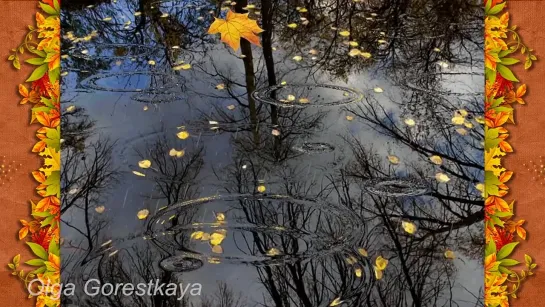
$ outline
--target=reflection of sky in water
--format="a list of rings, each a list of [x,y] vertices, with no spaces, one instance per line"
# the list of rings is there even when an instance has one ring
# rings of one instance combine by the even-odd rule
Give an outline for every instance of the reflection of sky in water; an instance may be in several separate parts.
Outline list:
[[[433,127],[427,131],[427,120],[449,126],[455,109],[474,109],[475,100],[457,95],[444,96],[449,106],[438,110],[439,117],[431,118],[424,112],[435,107],[421,104],[414,110],[402,105],[418,92],[401,86],[399,82],[410,85],[410,64],[399,77],[393,70],[382,69],[380,58],[366,69],[347,67],[346,78],[337,78],[330,70],[317,68],[308,54],[310,47],[282,46],[281,42],[273,41],[277,81],[289,84],[327,84],[354,89],[364,94],[364,100],[347,106],[309,107],[289,114],[279,127],[274,126],[268,114],[270,106],[257,102],[259,135],[268,145],[290,133],[296,133],[283,140],[292,147],[300,147],[304,143],[327,143],[336,149],[310,155],[291,150],[286,161],[273,163],[266,160],[275,151],[265,145],[261,152],[243,152],[244,145],[252,146],[253,132],[240,127],[251,127],[250,111],[241,104],[248,104],[243,60],[220,44],[196,42],[187,46],[187,50],[163,46],[158,42],[169,37],[162,32],[169,27],[167,20],[179,12],[184,12],[180,20],[189,20],[191,35],[203,37],[212,15],[207,12],[214,7],[194,11],[162,4],[161,11],[171,17],[157,17],[157,12],[151,9],[145,25],[132,15],[137,8],[132,1],[118,1],[117,5],[104,5],[93,9],[81,27],[74,26],[75,36],[84,36],[97,27],[99,36],[72,49],[71,54],[84,53],[91,61],[75,57],[63,62],[63,68],[72,71],[64,77],[64,85],[72,88],[84,79],[84,86],[109,88],[115,91],[63,92],[63,97],[76,97],[69,102],[63,101],[64,108],[70,103],[85,109],[85,113],[96,122],[96,130],[86,141],[91,142],[107,137],[117,141],[113,153],[113,165],[121,171],[119,182],[94,205],[104,205],[106,210],[101,216],[91,209],[92,221],[107,220],[109,225],[98,236],[98,244],[111,239],[122,239],[145,231],[147,221],[138,220],[135,213],[142,209],[148,209],[152,218],[161,207],[171,205],[152,184],[159,175],[152,169],[141,170],[137,161],[149,158],[149,150],[158,139],[164,138],[169,149],[185,150],[184,159],[188,159],[202,147],[202,166],[194,179],[195,185],[181,193],[179,201],[233,192],[254,193],[259,185],[265,185],[268,194],[283,194],[290,190],[300,197],[327,199],[332,204],[342,204],[343,196],[368,197],[354,188],[339,196],[332,187],[332,177],[339,184],[339,175],[349,167],[348,163],[356,158],[347,142],[356,140],[368,149],[373,148],[381,159],[381,168],[391,167],[385,157],[393,154],[402,160],[393,173],[399,176],[415,173],[413,168],[423,164],[427,173],[420,176],[435,185],[435,171],[427,160],[407,146],[374,130],[354,113],[373,101],[391,114],[398,126],[408,130],[415,139],[441,142],[445,140]],[[243,291],[248,297],[249,303],[260,302],[266,292],[256,273],[256,268],[250,265],[205,263],[201,269],[183,273],[182,281],[203,283],[203,295],[215,289],[217,280],[225,280],[236,292]],[[453,261],[458,273],[451,296],[461,306],[473,306],[482,284],[482,268],[478,262],[462,255],[454,248],[459,258]],[[482,63],[478,61],[472,66],[462,63],[438,69],[434,73],[446,72],[438,83],[441,90],[464,94],[480,92],[483,85],[482,75],[459,74],[482,71]],[[200,207],[186,223],[214,222],[214,212],[226,212],[228,224],[240,214],[240,208],[227,211],[232,203],[215,200]],[[281,90],[277,99],[308,98],[311,104],[319,99],[326,103],[342,99],[343,91],[306,89],[292,92]],[[261,48],[252,47],[257,89],[267,86],[267,73]],[[97,52],[93,45],[97,43],[123,43],[127,41],[154,46],[155,51],[140,57],[138,48],[106,48]],[[241,255],[234,233],[243,236],[242,232],[228,230],[234,237],[228,236],[222,244],[225,255]],[[69,210],[62,217],[73,225],[85,224],[81,212]],[[137,240],[116,243],[115,248],[127,248],[138,245],[154,249],[151,244]],[[241,191],[236,191],[232,169],[243,178],[251,178]],[[154,95],[174,101],[145,104],[134,100],[135,95],[145,100]],[[65,226],[62,235],[70,241],[81,240],[81,234]],[[480,179],[467,185],[471,195],[478,193],[472,186],[482,180],[480,172],[472,170],[466,176]],[[187,247],[196,252],[210,253],[210,247],[203,243],[190,243]],[[434,207],[434,197],[421,195],[415,200]],[[320,125],[307,127],[303,119],[320,117]],[[482,150],[472,149],[465,154],[477,161],[482,154]],[[210,120],[225,126],[229,132],[217,132]],[[344,229],[365,232],[359,225],[346,224]],[[407,128],[403,121],[413,117],[417,126]],[[183,141],[175,135],[185,129],[190,135]],[[291,59],[297,53],[306,57],[301,63]],[[453,132],[450,136],[455,142],[466,137]],[[328,294],[320,306],[327,304],[336,297]],[[410,209],[413,199],[403,199],[403,206]],[[135,176],[132,171],[144,172],[146,177]],[[447,294],[441,296],[438,302],[449,301]],[[128,34],[141,25],[145,30],[134,31],[134,36]],[[446,144],[432,146],[439,152]],[[230,117],[237,123],[225,123],[226,117]],[[105,25],[103,19],[110,16],[114,18]],[[186,63],[192,64],[190,69],[179,68]],[[133,75],[123,74],[134,71],[145,73]],[[102,57],[100,66],[96,60],[97,54]],[[376,243],[383,239],[379,237],[369,240]],[[218,84],[225,84],[226,88],[217,90]],[[370,257],[377,256],[369,246]],[[369,221],[369,227],[381,222]],[[247,162],[236,164],[241,157]],[[108,78],[95,78],[105,73]],[[444,250],[437,250],[440,259]],[[452,179],[452,185],[462,179]],[[308,223],[317,222],[314,216]],[[437,192],[446,192],[443,186]],[[384,89],[381,94],[375,88]],[[395,256],[390,265],[395,265]]]

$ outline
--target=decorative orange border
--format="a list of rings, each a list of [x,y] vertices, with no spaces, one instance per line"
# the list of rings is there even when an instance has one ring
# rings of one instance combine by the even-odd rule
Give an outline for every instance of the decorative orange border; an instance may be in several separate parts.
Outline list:
[[[508,258],[518,244],[517,239],[526,240],[526,232],[523,226],[525,220],[514,220],[514,200],[508,202],[506,198],[509,188],[506,184],[514,173],[505,169],[502,165],[501,157],[513,152],[513,148],[506,140],[509,136],[509,132],[503,125],[508,124],[514,124],[514,111],[512,103],[526,104],[522,98],[526,92],[526,84],[521,84],[515,88],[516,84],[520,82],[508,67],[520,63],[520,60],[514,57],[519,51],[524,58],[524,69],[529,69],[537,59],[532,50],[524,44],[516,31],[517,27],[509,24],[509,13],[505,11],[507,1],[499,0],[485,0],[485,74],[486,78],[485,125],[485,182],[484,186],[485,206],[485,235],[486,239],[485,256],[485,306],[490,307],[500,306],[504,307],[509,306],[509,298],[517,298],[516,294],[522,282],[529,276],[533,275],[536,265],[528,254],[524,257],[525,268],[518,272],[511,268],[520,265],[519,261]]]
[[[33,146],[32,151],[43,158],[43,166],[38,170],[31,173],[39,184],[36,188],[37,194],[41,198],[36,201],[30,201],[32,213],[31,221],[21,220],[22,227],[19,231],[19,239],[25,241],[37,258],[26,261],[25,264],[36,267],[33,271],[27,272],[20,268],[20,255],[15,256],[8,266],[12,271],[12,275],[16,276],[28,287],[32,280],[39,279],[43,285],[52,285],[41,287],[36,302],[36,306],[41,307],[46,306],[51,307],[60,305],[59,289],[60,277],[60,248],[59,244],[60,198],[60,99],[60,0],[42,0],[39,5],[43,13],[36,12],[36,25],[28,27],[29,31],[21,45],[13,49],[8,59],[17,70],[21,68],[21,58],[25,53],[32,55],[23,62],[36,67],[28,79],[17,87],[22,98],[20,104],[32,103],[31,116],[31,124],[40,123],[41,127],[37,131],[38,142]]]

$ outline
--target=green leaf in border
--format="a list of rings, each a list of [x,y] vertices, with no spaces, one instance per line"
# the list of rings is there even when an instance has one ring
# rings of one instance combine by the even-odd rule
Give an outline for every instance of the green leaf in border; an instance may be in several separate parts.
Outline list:
[[[36,266],[40,267],[44,265],[44,260],[42,259],[34,259],[30,260],[24,263],[32,266]]]
[[[498,251],[496,256],[497,258],[497,260],[501,260],[505,258],[511,254],[516,246],[520,243],[518,242],[513,242],[505,245]]]
[[[519,82],[519,81],[514,75],[510,69],[505,66],[501,64],[497,63],[496,68],[502,77],[510,81]]]
[[[521,61],[515,58],[502,58],[501,60],[501,64],[506,65],[512,65],[520,62]]]
[[[27,242],[27,243],[35,255],[39,257],[44,260],[48,260],[48,252],[40,245],[35,243],[29,242]]]
[[[26,63],[33,65],[43,65],[44,63],[44,58],[37,57],[39,58],[33,58],[25,60]]]
[[[48,70],[48,64],[43,64],[35,69],[31,75],[26,81],[27,82],[35,81],[43,77]]]

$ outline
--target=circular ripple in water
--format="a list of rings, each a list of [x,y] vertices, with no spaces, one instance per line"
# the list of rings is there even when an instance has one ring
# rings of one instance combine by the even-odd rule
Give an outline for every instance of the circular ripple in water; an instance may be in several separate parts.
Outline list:
[[[69,54],[74,57],[89,60],[97,59],[106,60],[117,60],[131,58],[145,57],[151,55],[155,50],[153,47],[145,45],[135,44],[100,44],[87,48],[78,47],[70,50]]]
[[[410,196],[417,196],[426,194],[430,191],[429,188],[425,182],[413,179],[384,178],[380,179],[369,180],[365,189],[370,193],[381,196],[397,197]]]
[[[170,74],[157,72],[143,71],[135,71],[133,72],[109,73],[95,75],[85,79],[80,83],[84,88],[102,91],[129,93],[133,92],[138,93],[155,93],[167,91],[171,87],[179,85],[179,80],[177,76]],[[118,78],[123,79],[111,82],[119,86],[100,85],[98,81],[105,81],[109,78]],[[142,84],[145,87],[134,87]],[[148,85],[151,83],[155,83],[158,85]]]
[[[257,90],[252,93],[253,98],[261,102],[287,108],[294,108],[317,107],[345,105],[358,102],[363,99],[363,93],[353,89],[334,85],[324,85],[318,84],[314,85],[308,84],[296,84],[292,85],[278,85],[260,89]],[[309,95],[308,102],[302,103],[297,99],[290,101],[276,99],[272,96],[282,97],[295,94],[305,94]],[[331,99],[334,101],[327,101],[318,94],[316,92],[322,91],[324,95],[325,93],[330,94],[333,90],[340,92],[339,98]],[[304,93],[297,93],[299,92],[306,92]]]
[[[186,272],[196,270],[203,266],[203,261],[197,258],[184,255],[186,253],[174,256],[165,259],[161,261],[159,265],[163,270],[171,272]]]
[[[154,92],[138,93],[131,97],[132,100],[144,103],[152,104],[165,103],[169,103],[174,101],[184,99],[179,95],[172,92],[160,92],[152,91]]]
[[[327,143],[317,142],[306,142],[299,146],[295,146],[293,149],[300,152],[308,154],[318,154],[327,152],[331,152],[335,150],[334,146]]]

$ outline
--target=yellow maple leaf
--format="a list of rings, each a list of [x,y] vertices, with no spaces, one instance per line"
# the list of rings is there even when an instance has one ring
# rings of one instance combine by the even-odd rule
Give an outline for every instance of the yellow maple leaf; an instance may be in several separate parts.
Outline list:
[[[501,166],[501,157],[505,156],[505,152],[501,151],[500,147],[495,147],[485,151],[485,171],[489,171],[493,172],[496,177],[499,177],[504,170],[506,169]]]
[[[248,18],[248,13],[245,14],[235,13],[228,9],[226,19],[215,18],[215,20],[210,27],[207,34],[214,34],[221,33],[221,40],[230,46],[233,50],[237,51],[240,46],[240,39],[244,38],[251,43],[261,47],[259,38],[256,34],[263,32],[264,30],[259,27],[256,21]]]
[[[49,176],[52,172],[56,171],[60,171],[61,164],[60,161],[60,152],[58,152],[54,149],[49,147],[46,147],[39,155],[43,157],[44,157],[44,162],[43,166],[39,170],[43,172],[45,176]]]

